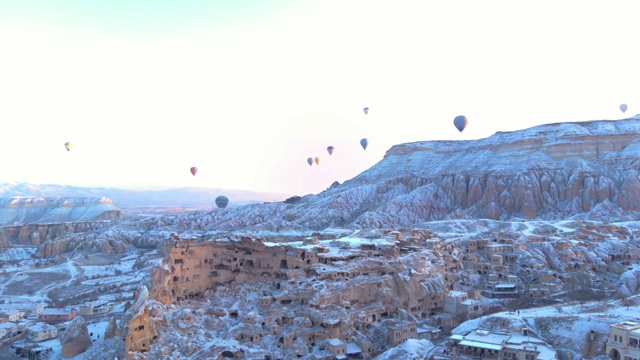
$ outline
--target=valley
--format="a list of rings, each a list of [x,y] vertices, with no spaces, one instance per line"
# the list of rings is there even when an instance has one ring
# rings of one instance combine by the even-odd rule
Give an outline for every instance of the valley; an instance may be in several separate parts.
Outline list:
[[[509,358],[562,360],[634,357],[636,349],[619,339],[640,328],[638,315],[640,286],[640,167],[637,156],[640,118],[622,120],[550,124],[473,141],[411,143],[394,146],[378,164],[352,179],[316,194],[216,208],[181,211],[148,201],[141,212],[133,206],[124,211],[108,197],[32,199],[22,193],[0,203],[3,225],[0,229],[0,308],[6,321],[0,323],[4,355],[19,348],[51,358],[92,359],[321,359],[438,359]],[[2,190],[12,195],[10,186]]]

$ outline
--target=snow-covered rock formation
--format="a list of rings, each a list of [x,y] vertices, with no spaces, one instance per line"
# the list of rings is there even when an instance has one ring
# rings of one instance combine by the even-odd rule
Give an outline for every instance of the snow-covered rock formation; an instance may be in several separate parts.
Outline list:
[[[64,357],[68,358],[76,356],[82,353],[92,345],[92,341],[90,336],[84,319],[81,315],[72,320],[65,330],[60,336],[60,341],[62,345],[62,353]]]
[[[632,118],[618,121],[596,121],[550,124],[507,133],[498,133],[485,139],[460,141],[428,141],[396,145],[389,150],[383,160],[354,178],[319,194],[289,199],[283,203],[260,204],[194,214],[178,218],[164,217],[162,223],[176,225],[183,229],[206,230],[234,230],[291,231],[307,229],[321,230],[331,227],[370,228],[420,227],[425,222],[445,219],[474,218],[505,220],[516,218],[557,220],[576,216],[585,219],[628,220],[640,218],[640,164],[637,157],[640,152],[640,118]]]
[[[8,198],[0,198],[0,225],[30,224],[33,223],[53,223],[83,221],[108,220],[117,220],[122,218],[121,211],[114,205],[110,199],[104,197],[98,198],[43,197],[12,197]]]

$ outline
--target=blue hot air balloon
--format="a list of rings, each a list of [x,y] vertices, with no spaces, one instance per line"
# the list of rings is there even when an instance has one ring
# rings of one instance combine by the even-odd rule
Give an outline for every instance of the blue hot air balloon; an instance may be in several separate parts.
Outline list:
[[[365,138],[364,138],[360,140],[360,144],[363,148],[363,149],[367,150],[366,149],[368,145],[368,140]]]
[[[462,115],[458,116],[457,115],[454,119],[454,124],[457,129],[461,132],[465,129],[468,123],[466,116]]]
[[[222,196],[218,196],[215,200],[215,202],[218,208],[226,208],[229,202],[229,200],[226,196],[220,195]]]

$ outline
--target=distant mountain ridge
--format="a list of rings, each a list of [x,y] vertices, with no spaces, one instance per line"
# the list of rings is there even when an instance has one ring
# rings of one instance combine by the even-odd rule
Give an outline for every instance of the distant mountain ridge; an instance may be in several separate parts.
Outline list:
[[[215,198],[219,195],[226,195],[230,200],[229,206],[275,201],[281,201],[291,196],[286,194],[254,192],[255,191],[189,187],[161,190],[133,190],[113,188],[91,187],[81,187],[51,184],[9,183],[0,184],[0,197],[30,196],[43,197],[107,197],[119,208],[125,211],[164,209],[199,210],[208,209],[215,207]]]

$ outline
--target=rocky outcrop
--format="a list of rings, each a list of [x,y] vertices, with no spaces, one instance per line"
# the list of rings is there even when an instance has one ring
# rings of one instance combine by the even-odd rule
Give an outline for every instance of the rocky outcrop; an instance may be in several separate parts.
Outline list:
[[[58,197],[12,197],[8,198],[0,198],[0,225],[42,223],[53,223],[79,221],[104,220],[118,220],[122,218],[121,210],[114,206],[110,199],[104,197],[100,198],[80,198]]]
[[[141,286],[136,292],[133,305],[128,309],[124,313],[117,328],[116,335],[121,337],[125,342],[125,351],[128,359],[132,358],[134,353],[149,350],[151,346],[151,342],[155,335],[155,323],[150,319],[149,310],[150,306],[149,299],[149,293],[146,286]]]
[[[194,230],[231,230],[292,231],[308,229],[319,230],[331,227],[369,228],[418,226],[425,222],[450,219],[475,219],[509,220],[514,218],[555,220],[576,217],[587,219],[597,217],[603,212],[614,216],[608,220],[640,220],[640,117],[617,121],[598,121],[552,124],[506,133],[498,133],[486,139],[459,141],[428,141],[396,145],[389,150],[383,160],[354,178],[316,195],[308,195],[293,203],[272,203],[163,219],[163,223]]]
[[[62,355],[67,358],[76,356],[84,352],[92,345],[92,341],[89,335],[86,323],[83,317],[79,316],[74,318],[64,332],[61,333],[60,337],[60,341],[62,345]]]
[[[88,222],[76,222],[60,223],[16,225],[0,227],[0,243],[4,249],[13,246],[37,246],[38,250],[36,254],[37,257],[50,257],[79,248],[108,254],[124,252],[128,244],[134,244],[138,242],[155,243],[156,239],[148,236],[144,237],[140,235],[145,229],[139,229],[135,231],[122,231],[111,227],[113,223],[106,221],[92,221]]]
[[[97,221],[91,221],[87,222],[72,222],[58,223],[13,225],[0,227],[0,242],[7,244],[24,245],[30,245],[37,246],[47,241],[66,238],[74,235],[74,234],[90,232],[110,226],[109,222]]]
[[[105,330],[104,336],[104,340],[114,338],[116,335],[117,329],[117,325],[115,317],[114,318],[113,316],[109,318],[109,321],[107,326]]]

